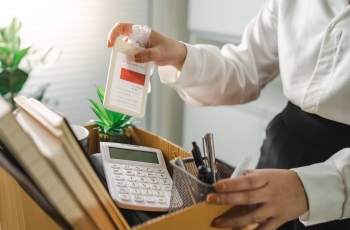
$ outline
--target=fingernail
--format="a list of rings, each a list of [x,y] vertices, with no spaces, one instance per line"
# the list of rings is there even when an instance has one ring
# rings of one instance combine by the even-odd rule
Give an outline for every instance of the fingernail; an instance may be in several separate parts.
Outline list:
[[[109,47],[111,45],[111,41],[108,39],[107,43],[107,47]]]
[[[136,62],[140,62],[144,59],[143,58],[142,54],[138,54],[134,55],[134,61]]]
[[[219,219],[217,219],[213,221],[212,226],[214,227],[221,228],[225,228],[226,227],[225,222]]]
[[[209,194],[207,197],[206,202],[210,204],[219,202],[219,200],[217,196]]]
[[[224,191],[226,189],[226,185],[223,183],[217,183],[215,186],[215,190],[218,191]]]

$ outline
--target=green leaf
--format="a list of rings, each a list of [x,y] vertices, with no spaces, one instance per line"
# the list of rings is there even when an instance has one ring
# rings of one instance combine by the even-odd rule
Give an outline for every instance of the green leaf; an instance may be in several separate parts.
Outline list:
[[[18,40],[19,42],[19,36],[18,38],[19,31],[21,27],[21,22],[17,17],[13,18],[9,26],[4,29],[3,34],[3,39],[7,42],[12,42],[17,43]]]
[[[8,59],[11,55],[12,51],[7,47],[5,46],[1,46],[0,44],[0,60],[1,64],[0,65],[3,69],[8,67]]]
[[[105,91],[102,87],[98,86],[96,86],[97,91],[101,104],[103,104],[104,99]]]
[[[15,52],[13,60],[12,67],[14,67],[18,66],[18,65],[22,59],[27,53],[30,48],[30,47],[23,49],[17,52]]]
[[[111,126],[111,124],[109,120],[107,119],[106,118],[102,113],[101,115],[101,112],[94,108],[92,108],[92,109],[98,118],[106,125],[103,126]]]
[[[99,111],[99,113],[105,118],[103,119],[108,119],[108,115],[106,114],[106,110],[100,105],[95,101],[91,99],[88,100],[94,105],[95,109]]]
[[[102,105],[98,104],[96,101],[89,99],[89,100],[94,106],[94,108],[91,108],[96,115],[100,120],[101,121],[94,121],[95,123],[99,125],[101,131],[108,135],[112,135],[114,134],[123,132],[126,128],[133,126],[135,122],[132,122],[133,118],[132,116],[127,115],[113,111],[107,109],[103,107],[103,102],[105,94],[105,90],[102,87],[95,85],[99,99]]]
[[[5,95],[7,93],[10,91],[9,82],[9,73],[8,71],[4,71],[0,73],[0,90],[1,94]]]
[[[110,119],[112,123],[114,123],[122,119],[124,115],[124,114],[112,111],[105,109],[109,119]]]
[[[20,91],[25,83],[28,77],[28,74],[22,70],[18,68],[17,68],[10,72],[9,80],[10,84],[10,86],[15,93],[16,91],[16,93]]]
[[[0,46],[0,53],[2,54],[4,54],[8,55],[12,53],[12,52],[8,47],[4,46]]]

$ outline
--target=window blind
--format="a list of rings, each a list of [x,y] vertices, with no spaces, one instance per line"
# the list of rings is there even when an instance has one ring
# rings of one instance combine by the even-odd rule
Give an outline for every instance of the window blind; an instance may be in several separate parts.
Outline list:
[[[116,22],[121,21],[132,22],[138,24],[148,24],[149,16],[149,1],[127,0],[76,0],[72,1],[68,0],[55,1],[51,0],[14,0],[1,3],[0,28],[8,24],[14,16],[19,17],[22,21],[21,38],[23,46],[33,45],[38,48],[43,47],[58,47],[61,51],[60,58],[51,67],[32,73],[22,91],[24,95],[29,94],[34,91],[41,85],[49,83],[50,85],[45,95],[46,98],[58,101],[57,109],[67,117],[70,123],[81,125],[96,117],[90,108],[89,98],[98,100],[95,85],[105,86],[111,52],[106,46],[108,32]],[[145,119],[142,120],[138,126],[145,127]]]

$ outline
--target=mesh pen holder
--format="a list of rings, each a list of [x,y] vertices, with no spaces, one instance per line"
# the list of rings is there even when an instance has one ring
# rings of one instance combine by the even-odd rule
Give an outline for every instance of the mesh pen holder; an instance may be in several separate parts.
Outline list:
[[[191,156],[187,158],[182,158],[177,160],[182,161],[184,167],[179,166],[176,162],[176,160],[171,160],[170,162],[173,166],[173,183],[170,204],[169,212],[173,212],[193,205],[205,201],[207,194],[208,194],[214,191],[214,184],[208,184],[203,182],[197,178],[197,169],[194,160]],[[217,158],[216,161],[217,174],[216,176],[217,180],[229,178],[234,170],[234,168],[221,161]],[[204,162],[207,163],[207,159],[203,158]]]

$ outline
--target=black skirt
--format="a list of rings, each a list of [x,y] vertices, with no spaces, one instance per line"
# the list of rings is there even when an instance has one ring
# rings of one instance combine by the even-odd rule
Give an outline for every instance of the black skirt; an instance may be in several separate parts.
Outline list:
[[[313,114],[306,113],[289,101],[286,108],[271,121],[266,130],[266,137],[261,148],[261,156],[257,168],[272,168],[287,169],[309,165],[326,161],[331,156],[343,148],[350,147],[350,126],[329,120]],[[338,220],[306,227],[297,219],[286,223],[279,228],[282,230],[299,230],[303,229],[312,230],[350,230],[350,219]]]

